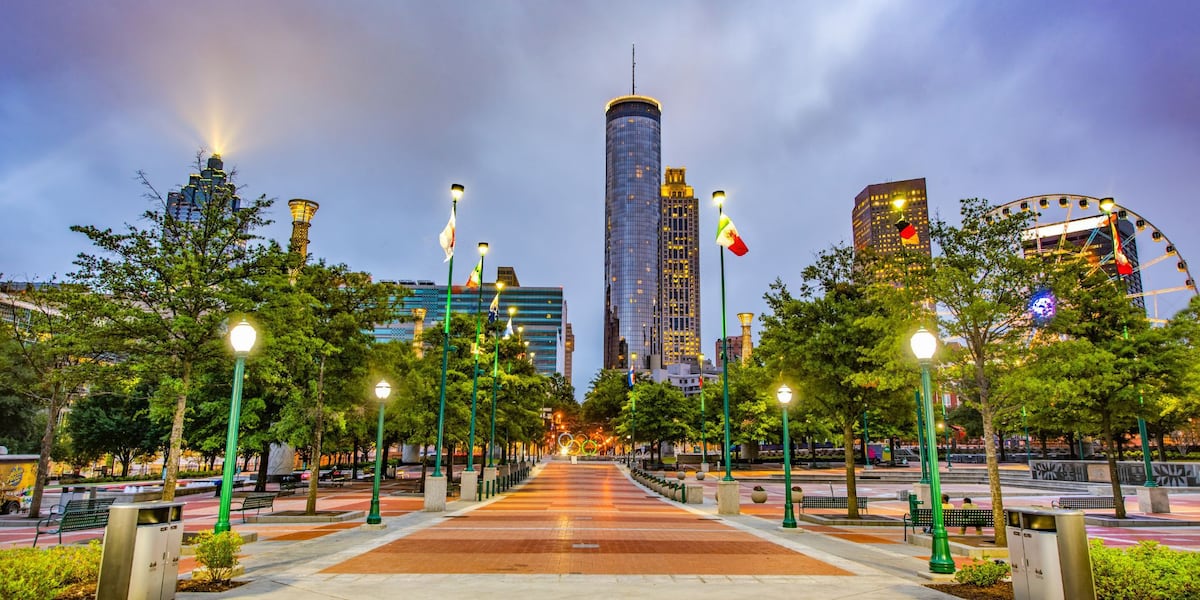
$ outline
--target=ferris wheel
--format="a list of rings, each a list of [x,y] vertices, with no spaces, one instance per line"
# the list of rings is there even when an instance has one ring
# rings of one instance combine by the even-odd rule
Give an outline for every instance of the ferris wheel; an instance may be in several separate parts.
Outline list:
[[[1198,292],[1186,261],[1165,233],[1144,217],[1124,206],[1117,205],[1113,199],[1070,194],[1051,194],[1027,197],[1000,205],[988,214],[1005,216],[1019,212],[1032,213],[1030,225],[1022,235],[1022,244],[1026,253],[1084,253],[1086,258],[1113,278],[1123,277],[1130,300],[1145,309],[1149,320],[1156,324],[1163,324],[1186,305]]]

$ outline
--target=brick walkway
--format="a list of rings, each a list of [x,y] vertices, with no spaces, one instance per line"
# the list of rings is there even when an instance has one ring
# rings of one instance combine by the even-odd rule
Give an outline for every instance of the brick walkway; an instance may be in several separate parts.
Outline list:
[[[714,518],[664,502],[632,483],[612,464],[576,464],[556,462],[548,464],[537,478],[514,493],[478,509],[361,554],[321,572],[328,573],[455,573],[668,575],[718,573],[725,575],[851,575],[847,571],[729,526]]]

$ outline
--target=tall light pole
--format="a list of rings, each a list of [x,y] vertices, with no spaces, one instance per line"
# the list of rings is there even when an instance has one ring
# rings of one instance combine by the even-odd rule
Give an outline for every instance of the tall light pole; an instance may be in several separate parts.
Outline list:
[[[928,443],[925,437],[925,429],[922,405],[922,395],[921,391],[915,391],[919,460],[921,465],[921,475],[920,484],[929,485],[929,474]]]
[[[731,460],[730,453],[731,435],[728,376],[728,365],[729,361],[726,316],[726,292],[724,266],[725,250],[722,246],[720,252],[721,309],[722,315],[722,354],[721,358],[722,366],[723,401],[724,434],[723,455],[725,470],[724,481],[734,481],[731,471]],[[713,191],[712,198],[718,208],[719,214],[723,216],[723,206],[726,196],[722,190]]]
[[[464,192],[464,187],[460,184],[453,184],[451,188],[452,208],[448,257],[448,277],[446,289],[445,309],[443,317],[443,341],[435,454],[435,466],[433,474],[426,478],[424,489],[424,507],[426,511],[436,512],[445,511],[447,484],[441,469],[444,436],[448,357],[450,347],[451,313],[451,304],[453,284],[453,263],[454,230],[456,219],[456,207]]]
[[[635,378],[635,373],[634,366],[637,360],[637,353],[630,353],[630,360],[628,378],[629,398],[631,406],[631,436],[634,460],[636,461],[636,398],[633,393]]]
[[[485,467],[493,467],[494,463],[493,454],[494,454],[495,434],[497,403],[498,391],[498,367],[499,347],[501,336],[497,334],[495,342],[495,349],[493,365],[492,382],[493,384],[490,425],[489,448],[487,460]],[[508,311],[510,321],[517,311],[516,306],[509,306]],[[498,290],[503,290],[503,284],[498,282]]]
[[[225,455],[223,469],[218,518],[214,527],[214,533],[230,531],[230,508],[232,496],[232,485],[236,470],[238,433],[241,408],[241,401],[245,359],[256,341],[256,330],[244,319],[230,331],[230,339],[235,355],[235,368],[232,389]]]
[[[926,438],[930,443],[929,454],[930,488],[932,519],[932,552],[929,564],[930,572],[949,575],[955,572],[955,565],[951,556],[941,503],[940,477],[937,465],[937,458],[935,442],[937,438],[932,416],[932,388],[930,376],[930,367],[933,356],[937,348],[937,338],[922,326],[911,338],[910,343],[912,351],[920,363],[922,380],[926,434]]]
[[[386,403],[391,391],[391,387],[386,380],[382,380],[374,387],[375,395],[378,401],[378,419],[375,467],[372,498],[370,506],[370,512],[365,522],[369,525],[381,525],[379,494],[382,468],[384,419]]]
[[[481,348],[481,328],[483,265],[490,245],[486,242],[479,242],[478,249],[480,256],[480,279],[477,294],[477,304],[475,317],[476,331],[476,336],[473,348],[474,362],[472,380],[472,393],[467,463],[464,473],[474,473],[473,462],[474,455],[476,422],[479,366],[479,356]],[[473,493],[468,497],[474,497]]]
[[[1144,418],[1139,414],[1137,418],[1141,443],[1145,477],[1144,487],[1150,488],[1158,487],[1153,474],[1152,461],[1150,452],[1147,427]],[[1110,217],[1110,229],[1112,233],[1114,250],[1118,249],[1120,232],[1112,221],[1111,213],[1117,207],[1113,198],[1109,197],[1099,200],[1099,208]],[[1139,387],[1138,401],[1140,407],[1144,402]],[[1123,329],[1123,335],[1125,339],[1129,339],[1127,327]],[[1124,285],[1124,277],[1118,274],[1118,278]]]
[[[952,470],[951,443],[951,429],[948,420],[945,404],[939,400],[943,419],[943,428],[945,433],[947,448],[947,468],[948,472]]]
[[[702,442],[702,455],[701,472],[706,473],[709,467],[707,456],[706,431],[706,412],[704,390],[704,372],[703,370],[705,358],[703,354],[698,354],[698,359],[700,374],[700,411]]]
[[[791,485],[791,447],[788,423],[788,407],[792,397],[792,390],[785,384],[781,384],[777,391],[777,398],[781,404],[783,431],[784,461],[785,493],[785,502],[784,515],[782,523],[782,528],[797,528],[792,505],[793,499]]]

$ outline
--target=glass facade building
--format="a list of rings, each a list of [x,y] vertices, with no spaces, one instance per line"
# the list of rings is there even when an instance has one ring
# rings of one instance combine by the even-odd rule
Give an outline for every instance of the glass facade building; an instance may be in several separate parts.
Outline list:
[[[545,375],[561,372],[564,356],[566,328],[566,316],[562,287],[528,287],[506,286],[500,294],[500,320],[507,321],[509,307],[516,306],[517,312],[513,318],[514,333],[521,326],[523,339],[529,342],[528,351],[534,353],[534,364],[538,372]],[[413,315],[423,310],[424,317],[419,323],[415,317],[403,321],[376,325],[373,334],[380,342],[395,341],[411,342],[418,327],[424,329],[435,328],[440,330],[445,310],[446,287],[427,280],[399,280],[398,283],[410,289],[413,294],[404,298],[402,314]],[[475,315],[479,291],[454,285],[451,296],[451,312]],[[495,283],[483,283],[482,288],[482,308],[484,320],[490,303],[496,292]]]
[[[628,368],[631,354],[638,354],[639,368],[647,368],[652,356],[661,356],[660,268],[659,234],[661,219],[660,199],[661,173],[661,105],[657,100],[644,96],[631,95],[611,99],[606,108],[605,268],[604,368]]]
[[[198,174],[194,173],[189,176],[189,182],[177,192],[169,192],[167,198],[167,212],[177,219],[183,221],[198,221],[201,217],[200,213],[204,205],[214,198],[228,199],[232,211],[239,211],[241,200],[237,195],[235,185],[228,181],[227,175],[223,168],[223,160],[219,154],[215,153],[208,158],[205,168]]]
[[[662,365],[694,364],[700,352],[699,221],[698,204],[693,187],[686,184],[686,169],[667,167],[661,191],[662,225],[660,239],[660,264],[661,268],[660,297],[662,332]]]

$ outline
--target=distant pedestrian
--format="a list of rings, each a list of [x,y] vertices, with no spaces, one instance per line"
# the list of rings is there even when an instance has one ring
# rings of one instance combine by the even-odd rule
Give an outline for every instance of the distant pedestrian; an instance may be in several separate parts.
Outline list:
[[[961,507],[963,509],[974,509],[978,508],[972,501],[970,497],[964,497]],[[982,534],[982,527],[979,525],[975,525],[975,534]],[[961,527],[961,534],[966,534],[966,527],[965,525]]]

